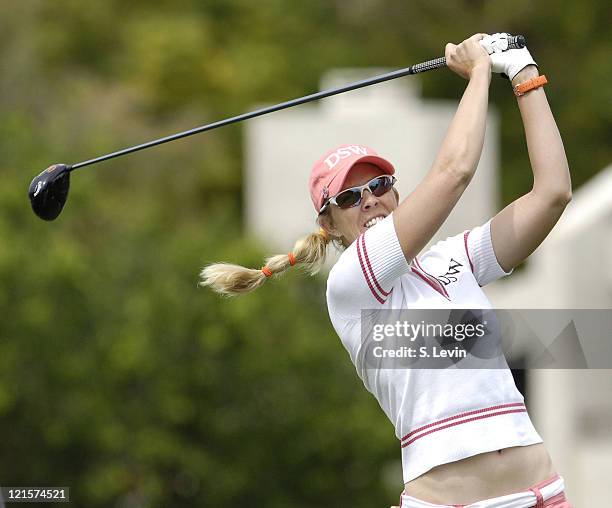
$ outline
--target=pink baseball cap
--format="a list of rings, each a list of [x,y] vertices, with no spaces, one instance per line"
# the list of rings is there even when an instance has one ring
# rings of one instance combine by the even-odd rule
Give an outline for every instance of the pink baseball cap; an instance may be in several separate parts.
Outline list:
[[[309,187],[312,201],[318,214],[328,198],[334,196],[340,192],[351,169],[356,163],[370,163],[376,165],[384,172],[391,175],[395,173],[395,169],[391,163],[378,155],[375,151],[365,145],[342,145],[328,152],[313,165],[309,181]]]

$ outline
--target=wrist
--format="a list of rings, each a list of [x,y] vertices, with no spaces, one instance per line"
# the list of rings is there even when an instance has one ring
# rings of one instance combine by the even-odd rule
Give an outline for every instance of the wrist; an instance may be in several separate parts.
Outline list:
[[[515,86],[538,76],[539,74],[538,68],[534,65],[528,65],[517,74],[512,80],[512,85]]]
[[[489,63],[481,63],[475,65],[472,69],[469,78],[470,80],[476,77],[487,77],[490,82],[491,76],[491,67]]]

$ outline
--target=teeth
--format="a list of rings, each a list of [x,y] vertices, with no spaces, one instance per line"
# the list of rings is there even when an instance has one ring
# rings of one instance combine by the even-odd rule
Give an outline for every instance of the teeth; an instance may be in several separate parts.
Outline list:
[[[373,218],[368,221],[365,223],[365,227],[368,228],[372,226],[377,223],[383,219],[384,219],[384,216],[379,216],[374,218]]]

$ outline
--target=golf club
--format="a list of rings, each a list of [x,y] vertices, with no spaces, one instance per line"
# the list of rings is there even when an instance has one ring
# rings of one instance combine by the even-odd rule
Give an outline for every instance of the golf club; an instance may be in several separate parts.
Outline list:
[[[68,196],[70,177],[70,173],[76,169],[121,156],[192,135],[285,109],[294,106],[317,100],[405,76],[445,67],[447,62],[444,56],[405,68],[356,82],[340,87],[323,91],[229,118],[124,149],[71,165],[61,164],[56,164],[49,167],[32,180],[29,189],[29,196],[32,208],[36,215],[42,219],[51,221],[58,217],[64,206]],[[523,48],[526,44],[524,36],[520,35],[514,36],[508,35],[506,50]]]

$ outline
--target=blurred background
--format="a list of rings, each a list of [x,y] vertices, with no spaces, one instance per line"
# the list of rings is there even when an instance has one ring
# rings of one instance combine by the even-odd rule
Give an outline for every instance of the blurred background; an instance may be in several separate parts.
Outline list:
[[[568,3],[519,1],[361,1],[211,0],[104,2],[23,0],[3,4],[0,22],[0,433],[2,437],[1,485],[69,485],[74,506],[162,506],[369,507],[395,504],[402,488],[398,445],[392,426],[362,384],[328,320],[324,296],[325,277],[308,278],[296,271],[248,296],[228,301],[196,287],[198,270],[209,261],[227,260],[259,268],[265,256],[290,249],[296,235],[315,229],[315,216],[308,208],[307,173],[321,151],[339,142],[369,143],[395,163],[405,188],[427,170],[466,82],[444,69],[257,120],[207,133],[111,161],[74,174],[69,204],[57,222],[44,223],[32,214],[26,194],[30,180],[53,162],[71,163],[318,90],[322,86],[409,65],[442,55],[447,42],[457,43],[473,33],[504,31],[526,34],[530,50],[551,84],[545,89],[564,139],[576,196],[555,233],[517,274],[489,289],[494,304],[506,307],[612,307],[612,208],[611,145],[612,124],[610,4],[601,0]],[[612,460],[612,376],[609,370],[515,372],[531,413],[577,508],[604,501]],[[450,235],[473,226],[531,188],[531,173],[518,110],[507,81],[493,77],[487,147],[472,199],[446,224]],[[262,179],[281,197],[262,194]],[[418,164],[406,157],[419,146]]]

